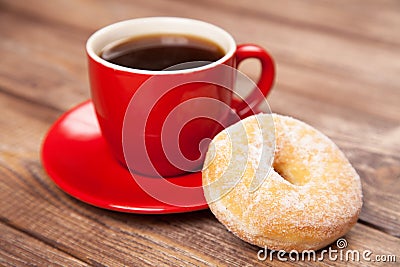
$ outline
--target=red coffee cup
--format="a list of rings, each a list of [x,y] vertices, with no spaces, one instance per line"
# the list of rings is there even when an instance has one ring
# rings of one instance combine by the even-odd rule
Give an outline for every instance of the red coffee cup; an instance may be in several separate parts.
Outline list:
[[[95,32],[88,40],[86,46],[92,99],[102,133],[111,151],[119,161],[133,171],[147,176],[166,177],[181,175],[201,169],[204,153],[209,141],[220,131],[233,122],[232,117],[241,118],[253,114],[252,110],[264,99],[271,89],[274,79],[274,64],[270,55],[262,48],[254,44],[236,45],[231,35],[217,26],[193,19],[170,17],[155,17],[128,20],[109,25]],[[101,51],[108,45],[129,38],[153,34],[189,35],[209,40],[222,48],[225,55],[220,59],[198,67],[191,65],[184,69],[155,71],[129,68],[114,64],[101,58]],[[255,58],[261,62],[261,75],[257,85],[249,95],[239,101],[235,99],[233,89],[236,77],[237,67],[244,59]]]

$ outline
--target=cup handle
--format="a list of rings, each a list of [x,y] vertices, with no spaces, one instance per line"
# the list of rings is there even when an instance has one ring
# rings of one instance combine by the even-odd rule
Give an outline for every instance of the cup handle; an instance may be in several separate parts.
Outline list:
[[[242,44],[237,46],[236,57],[236,66],[238,67],[241,62],[246,59],[251,58],[255,58],[259,60],[261,64],[261,73],[259,81],[257,82],[257,86],[252,91],[244,100],[235,101],[232,103],[232,107],[236,112],[240,118],[244,118],[252,114],[253,114],[252,109],[259,105],[263,98],[267,96],[271,89],[274,81],[275,73],[275,69],[274,62],[271,56],[261,47],[257,45],[251,44]]]

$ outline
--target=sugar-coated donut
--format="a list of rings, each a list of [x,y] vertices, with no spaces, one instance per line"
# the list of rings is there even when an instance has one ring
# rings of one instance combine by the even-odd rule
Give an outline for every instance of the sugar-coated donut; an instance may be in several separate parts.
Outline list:
[[[252,244],[271,249],[290,251],[316,250],[326,246],[345,234],[356,222],[362,206],[362,190],[359,176],[339,148],[327,137],[312,127],[296,119],[276,114],[259,114],[247,118],[229,127],[217,135],[210,144],[203,169],[203,189],[210,208],[219,221],[240,238]],[[250,186],[260,170],[265,174],[261,184],[256,190],[250,190]],[[273,164],[262,156],[262,147],[269,148],[273,156]],[[270,138],[264,133],[275,133],[274,138]]]

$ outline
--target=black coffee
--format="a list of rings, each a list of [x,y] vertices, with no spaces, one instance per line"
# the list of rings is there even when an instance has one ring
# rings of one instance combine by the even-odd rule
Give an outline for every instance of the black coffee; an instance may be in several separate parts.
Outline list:
[[[165,69],[169,70],[186,69],[205,65],[215,61],[223,57],[225,53],[221,47],[209,40],[193,36],[186,35],[158,34],[156,35],[148,35],[126,39],[120,42],[108,46],[101,52],[100,56],[104,59],[112,63],[122,66],[136,69],[160,71]],[[182,64],[181,66],[171,67],[175,65],[189,62],[196,62],[198,63]]]

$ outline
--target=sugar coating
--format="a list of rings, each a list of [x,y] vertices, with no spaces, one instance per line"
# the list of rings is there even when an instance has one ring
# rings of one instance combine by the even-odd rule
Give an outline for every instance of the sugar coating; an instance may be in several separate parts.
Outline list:
[[[312,127],[296,119],[276,114],[260,114],[247,118],[228,128],[216,136],[210,145],[203,174],[204,193],[212,212],[228,229],[246,241],[256,245],[277,249],[291,250],[318,249],[332,242],[347,232],[355,224],[362,206],[362,194],[360,178],[343,153],[330,139]],[[260,181],[257,190],[251,190],[255,179]]]

